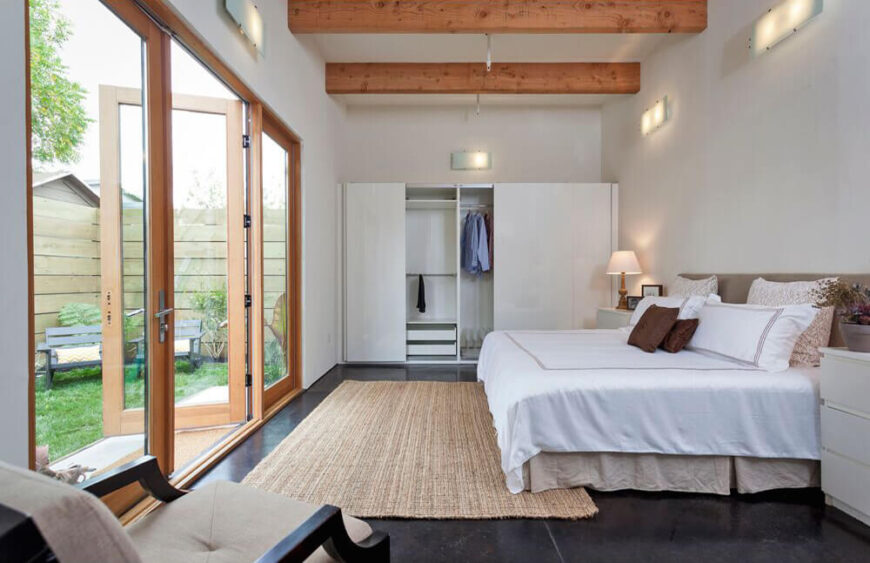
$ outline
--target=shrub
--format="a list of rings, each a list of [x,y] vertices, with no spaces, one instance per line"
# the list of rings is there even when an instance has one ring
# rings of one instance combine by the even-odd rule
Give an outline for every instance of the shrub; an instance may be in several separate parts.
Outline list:
[[[99,308],[93,304],[81,303],[66,303],[60,310],[58,314],[58,319],[60,326],[67,327],[83,325],[97,325],[101,323],[101,313]]]

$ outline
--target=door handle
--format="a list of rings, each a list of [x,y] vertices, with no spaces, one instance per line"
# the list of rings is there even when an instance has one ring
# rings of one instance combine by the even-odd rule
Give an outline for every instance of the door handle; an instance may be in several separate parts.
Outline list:
[[[165,290],[160,289],[158,293],[158,303],[159,311],[155,314],[155,318],[159,320],[159,342],[164,343],[169,329],[169,324],[168,320],[170,315],[174,310],[174,308],[166,308],[165,295]]]

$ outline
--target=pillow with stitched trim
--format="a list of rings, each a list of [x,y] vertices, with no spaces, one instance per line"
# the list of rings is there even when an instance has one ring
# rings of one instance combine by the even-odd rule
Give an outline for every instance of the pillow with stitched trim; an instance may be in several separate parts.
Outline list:
[[[798,338],[810,325],[819,310],[810,304],[773,307],[719,303],[707,303],[700,312],[699,325],[687,349],[714,354],[743,364],[760,368],[772,372],[785,371],[789,366],[789,360]]]

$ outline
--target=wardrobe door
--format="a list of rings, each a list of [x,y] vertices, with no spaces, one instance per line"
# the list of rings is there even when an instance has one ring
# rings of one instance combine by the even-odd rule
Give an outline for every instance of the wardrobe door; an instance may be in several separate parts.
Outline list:
[[[496,329],[564,330],[594,328],[596,308],[609,305],[611,279],[604,273],[611,249],[612,233],[611,184],[496,184],[495,189],[495,208],[499,214],[495,230],[494,325]]]
[[[494,230],[494,326],[496,330],[515,329],[569,329],[572,325],[572,235],[570,209],[573,205],[573,195],[569,184],[496,184],[494,192],[494,207],[497,211],[498,221]]]
[[[346,350],[345,357],[347,361],[402,361],[406,359],[405,350],[405,185],[396,183],[373,184],[347,184],[345,192],[345,306]]]
[[[573,288],[573,312],[571,328],[582,329],[591,329],[596,327],[597,308],[604,306],[611,307],[612,284],[614,276],[606,275],[606,267],[616,242],[613,229],[616,222],[613,214],[615,210],[612,184],[572,184],[573,204],[570,208],[570,216],[566,220],[572,230],[572,263],[571,280]]]

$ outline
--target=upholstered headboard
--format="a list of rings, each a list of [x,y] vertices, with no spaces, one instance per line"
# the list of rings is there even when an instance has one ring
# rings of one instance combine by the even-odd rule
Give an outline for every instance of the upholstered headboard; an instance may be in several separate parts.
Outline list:
[[[870,286],[870,274],[771,274],[762,273],[758,274],[717,274],[719,287],[719,293],[723,301],[729,303],[746,303],[752,281],[759,277],[776,282],[809,281],[831,277],[838,277],[850,283],[859,283]],[[843,341],[836,321],[831,332],[831,346],[844,346]],[[714,274],[679,274],[690,279],[701,279],[709,277]]]

